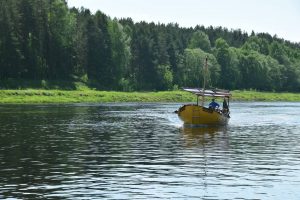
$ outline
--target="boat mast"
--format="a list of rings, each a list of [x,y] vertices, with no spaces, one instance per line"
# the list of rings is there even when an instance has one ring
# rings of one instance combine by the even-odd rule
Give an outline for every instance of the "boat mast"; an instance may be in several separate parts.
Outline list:
[[[204,96],[206,84],[206,80],[207,66],[208,59],[206,55],[205,62],[203,73],[203,81],[202,96],[202,100],[201,104],[202,108],[204,106],[205,96]]]

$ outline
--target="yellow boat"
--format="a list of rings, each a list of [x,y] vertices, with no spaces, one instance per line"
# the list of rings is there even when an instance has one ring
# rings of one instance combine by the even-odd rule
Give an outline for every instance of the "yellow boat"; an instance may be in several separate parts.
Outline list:
[[[185,91],[191,92],[197,95],[197,104],[188,104],[181,106],[177,112],[179,117],[184,123],[186,125],[225,125],[227,124],[230,117],[229,104],[229,99],[232,95],[228,92],[230,91],[218,90],[206,90],[191,88],[184,88]],[[204,102],[204,96],[208,96],[212,98],[218,98],[216,97],[224,98],[223,107],[222,109],[218,108],[217,109],[209,108],[203,106]],[[202,97],[202,105],[198,105],[198,100],[201,95]]]
[[[181,106],[178,111],[175,111],[186,126],[213,126],[226,125],[228,122],[230,117],[229,104],[229,100],[232,94],[228,90],[214,89],[205,89],[205,77],[204,79],[203,88],[199,89],[200,88],[183,88],[183,90],[193,93],[197,96],[197,104],[189,104]],[[224,98],[223,104],[223,109],[217,108],[209,108],[204,106],[205,97],[218,98]],[[201,105],[199,105],[199,97],[201,97],[202,101]],[[207,71],[207,58],[206,60],[205,66]]]

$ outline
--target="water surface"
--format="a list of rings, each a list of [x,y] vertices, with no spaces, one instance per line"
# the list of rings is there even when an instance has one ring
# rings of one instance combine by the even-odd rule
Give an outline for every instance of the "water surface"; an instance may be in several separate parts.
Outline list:
[[[43,105],[0,105],[0,199],[300,199],[300,103],[255,103],[231,103],[231,118],[228,126],[223,128],[184,128],[174,112],[181,104],[140,104],[136,103],[108,104]]]

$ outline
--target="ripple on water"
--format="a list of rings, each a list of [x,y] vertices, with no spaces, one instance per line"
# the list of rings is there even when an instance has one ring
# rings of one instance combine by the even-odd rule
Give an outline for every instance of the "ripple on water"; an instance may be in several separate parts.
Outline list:
[[[55,199],[176,199],[192,199],[299,199],[300,174],[300,148],[298,144],[300,139],[300,120],[297,116],[300,110],[300,103],[232,103],[231,118],[228,126],[224,128],[182,128],[181,123],[173,112],[180,104],[106,104],[50,105],[42,106],[34,105],[1,107],[0,118],[0,199],[36,199],[40,198]]]

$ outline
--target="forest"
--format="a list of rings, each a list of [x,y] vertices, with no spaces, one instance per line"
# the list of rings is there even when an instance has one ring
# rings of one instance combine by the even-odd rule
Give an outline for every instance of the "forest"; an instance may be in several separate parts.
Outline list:
[[[129,91],[154,91],[175,90],[182,87],[201,87],[203,79],[203,69],[205,58],[208,57],[208,85],[212,87],[236,90],[283,91],[300,92],[300,43],[291,42],[266,33],[247,33],[241,30],[228,29],[224,27],[205,27],[200,25],[188,28],[180,27],[178,23],[159,24],[144,22],[134,22],[131,18],[115,19],[100,11],[93,13],[87,9],[69,8],[65,0],[0,0],[0,88],[5,89],[18,86],[23,82],[40,83],[42,88],[43,83],[47,81],[55,81],[63,83],[82,82],[90,87],[100,90]]]

